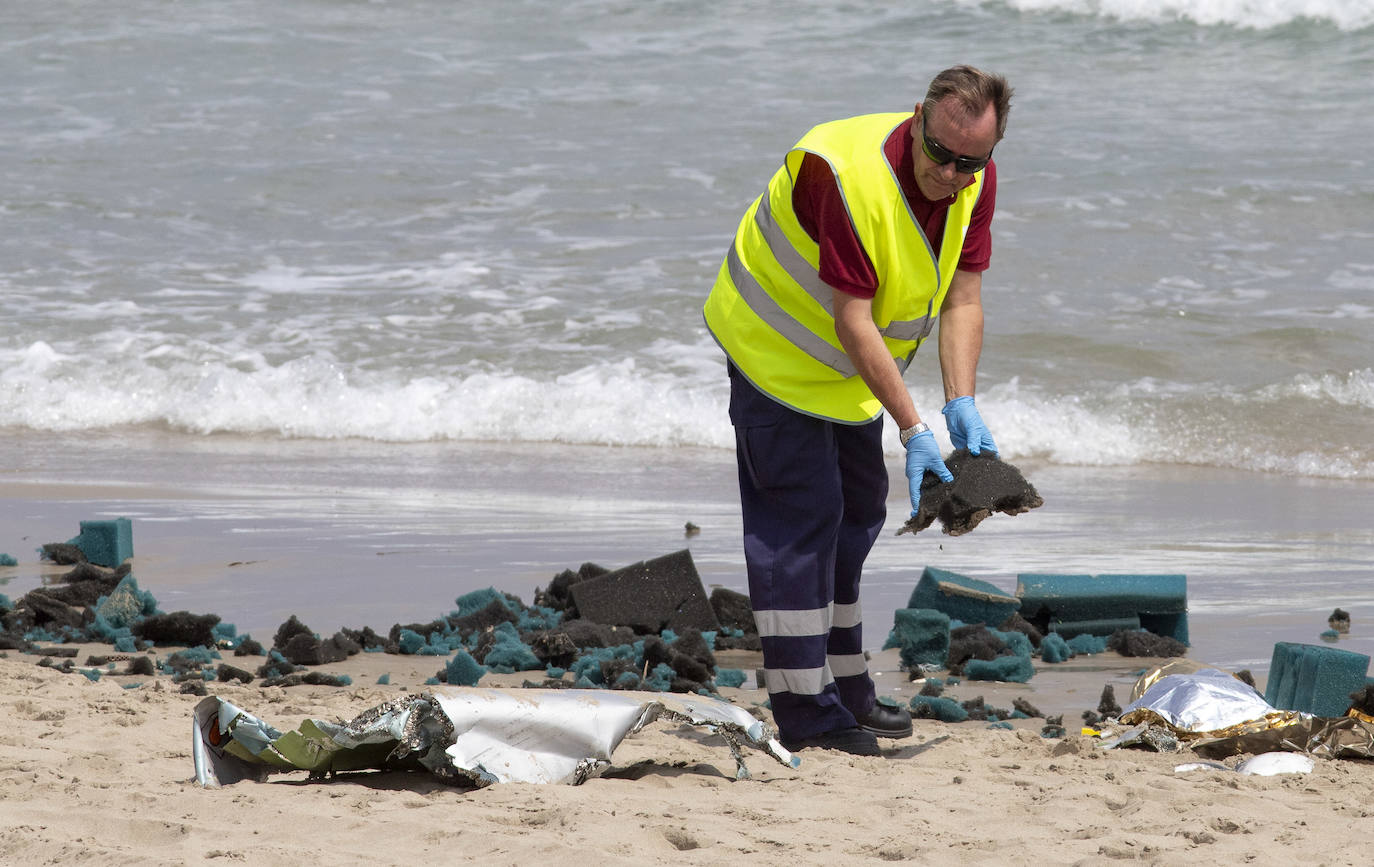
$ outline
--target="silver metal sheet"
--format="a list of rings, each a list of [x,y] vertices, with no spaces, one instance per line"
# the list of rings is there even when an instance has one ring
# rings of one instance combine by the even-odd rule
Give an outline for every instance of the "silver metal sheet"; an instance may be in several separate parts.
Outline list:
[[[1205,668],[1191,673],[1170,675],[1160,678],[1124,709],[1120,718],[1123,723],[1134,724],[1160,721],[1181,733],[1194,734],[1227,731],[1249,724],[1262,724],[1278,715],[1286,715],[1267,703],[1252,687],[1228,673],[1212,668]]]
[[[345,724],[310,719],[286,735],[221,698],[209,697],[196,706],[193,751],[197,780],[207,787],[263,777],[274,771],[306,770],[314,776],[410,761],[437,775],[481,785],[502,782],[579,783],[599,775],[610,766],[612,753],[626,736],[659,719],[699,726],[721,735],[736,762],[736,778],[748,777],[743,748],[758,749],[786,766],[797,767],[801,761],[783,748],[765,725],[743,709],[718,698],[672,693],[606,690],[451,688],[408,696],[370,708]]]

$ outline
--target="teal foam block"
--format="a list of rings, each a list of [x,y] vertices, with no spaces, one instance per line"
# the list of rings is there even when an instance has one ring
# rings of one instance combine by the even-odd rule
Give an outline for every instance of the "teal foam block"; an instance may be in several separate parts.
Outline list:
[[[1066,640],[1067,647],[1076,655],[1087,654],[1095,654],[1105,652],[1108,638],[1101,636],[1096,636],[1086,633],[1082,633]]]
[[[131,573],[124,576],[108,596],[99,598],[93,612],[97,617],[102,619],[114,628],[131,627],[146,617],[157,613],[157,602],[150,592],[140,590],[134,575]]]
[[[499,602],[514,611],[515,607],[505,595],[492,587],[484,589],[473,591],[456,598],[455,603],[458,609],[452,614],[456,617],[465,617],[483,610],[493,602]]]
[[[1265,696],[1266,702],[1279,709],[1303,711],[1322,717],[1342,717],[1351,706],[1350,693],[1361,690],[1366,685],[1370,656],[1332,647],[1284,642],[1277,642],[1274,647]]]
[[[1092,626],[1092,634],[1107,635],[1119,628],[1143,628],[1155,634],[1173,638],[1188,645],[1186,576],[1181,574],[1105,574],[1099,575],[1040,573],[1025,573],[1018,576],[1017,596],[1020,600],[1022,617],[1048,630],[1055,629],[1055,624],[1075,623]]]
[[[449,685],[475,686],[484,674],[488,671],[487,667],[479,663],[465,650],[459,649],[445,667],[446,681]]]
[[[1027,682],[1035,674],[1031,657],[1018,655],[1000,656],[993,660],[985,660],[971,659],[964,664],[964,676],[971,681]]]
[[[111,520],[80,521],[80,534],[68,542],[81,549],[89,562],[109,567],[117,567],[133,555],[131,523],[128,518],[119,518]]]
[[[718,668],[714,679],[717,686],[720,687],[739,688],[745,682],[746,676],[743,670],[730,668]]]
[[[1071,658],[1073,654],[1064,638],[1060,634],[1052,632],[1045,635],[1040,646],[1041,660],[1047,663],[1059,663]]]
[[[926,567],[911,595],[906,607],[910,609],[932,609],[940,611],[967,624],[982,623],[992,627],[999,626],[1020,608],[1020,600],[987,582],[932,567]]]
[[[969,718],[969,712],[957,702],[948,698],[917,695],[910,700],[909,706],[914,718],[923,719],[936,719],[947,722],[962,722]]]
[[[900,661],[904,667],[911,668],[919,664],[944,666],[947,660],[950,643],[950,617],[939,610],[904,608],[894,611],[894,626],[887,645],[899,648]]]
[[[1000,640],[1015,654],[1029,658],[1033,655],[1034,649],[1029,637],[1023,633],[1018,631],[1005,632],[995,629],[988,629],[990,633]]]
[[[537,670],[545,668],[545,663],[538,659],[531,648],[521,640],[510,623],[501,623],[496,630],[497,640],[488,650],[483,662],[490,670],[505,672]],[[499,627],[506,627],[508,631],[504,631]]]
[[[1073,621],[1065,622],[1052,619],[1048,625],[1052,633],[1056,633],[1066,639],[1082,634],[1101,636],[1109,636],[1119,630],[1137,631],[1141,629],[1141,618],[1135,615],[1128,617],[1108,619]]]

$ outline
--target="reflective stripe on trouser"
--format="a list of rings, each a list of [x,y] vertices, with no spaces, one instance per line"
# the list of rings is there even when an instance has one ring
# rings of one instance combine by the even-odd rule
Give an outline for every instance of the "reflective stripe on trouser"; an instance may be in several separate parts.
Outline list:
[[[859,584],[863,564],[884,522],[888,479],[881,448],[882,419],[858,426],[832,422],[795,412],[762,394],[731,366],[731,418],[735,431],[750,595],[760,633],[772,712],[784,739],[793,740],[856,724],[855,716],[866,714],[875,701],[874,688],[862,654],[862,627],[859,614]]]

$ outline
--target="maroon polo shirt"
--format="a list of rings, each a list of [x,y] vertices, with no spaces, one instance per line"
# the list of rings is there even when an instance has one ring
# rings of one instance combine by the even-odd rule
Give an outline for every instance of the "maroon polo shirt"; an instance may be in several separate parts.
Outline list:
[[[828,285],[857,297],[873,298],[877,290],[876,273],[852,226],[836,181],[826,160],[809,152],[804,157],[793,189],[793,207],[801,226],[820,247],[819,277]],[[946,215],[955,197],[932,202],[922,194],[916,182],[912,146],[912,122],[910,118],[895,128],[884,143],[884,153],[898,180],[912,212],[937,255],[941,247]],[[961,271],[982,272],[989,267],[991,247],[990,225],[995,207],[996,173],[995,163],[989,161],[984,174],[983,189],[973,212],[958,267]]]

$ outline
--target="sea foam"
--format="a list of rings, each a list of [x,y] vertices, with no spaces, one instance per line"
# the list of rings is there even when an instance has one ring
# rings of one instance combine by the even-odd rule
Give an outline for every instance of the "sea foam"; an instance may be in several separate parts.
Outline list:
[[[1024,12],[1062,12],[1097,16],[1124,21],[1155,22],[1186,21],[1205,26],[1228,25],[1247,29],[1266,30],[1305,20],[1332,24],[1345,31],[1357,31],[1374,25],[1374,5],[1366,0],[1005,0],[1005,5]]]
[[[549,378],[498,370],[417,375],[395,368],[372,370],[310,355],[271,365],[261,357],[189,361],[161,352],[88,363],[37,341],[18,352],[0,353],[0,416],[12,427],[52,431],[97,430],[121,426],[161,426],[196,434],[224,432],[312,439],[352,438],[396,442],[449,440],[537,442],[619,446],[732,448],[735,438],[727,417],[728,385],[720,358],[684,350],[675,370],[651,369],[645,360],[632,357],[586,365]],[[1344,441],[1320,425],[1276,424],[1277,412],[1299,419],[1334,413],[1358,416],[1374,408],[1374,371],[1365,369],[1344,374],[1303,375],[1252,390],[1141,379],[1100,393],[1046,394],[1016,379],[987,386],[978,397],[979,407],[1007,459],[1037,459],[1069,465],[1203,464],[1318,477],[1374,478],[1374,451],[1367,442]],[[952,447],[937,411],[944,401],[937,382],[911,383],[912,394],[945,449]],[[891,423],[884,443],[889,456],[901,455]]]

